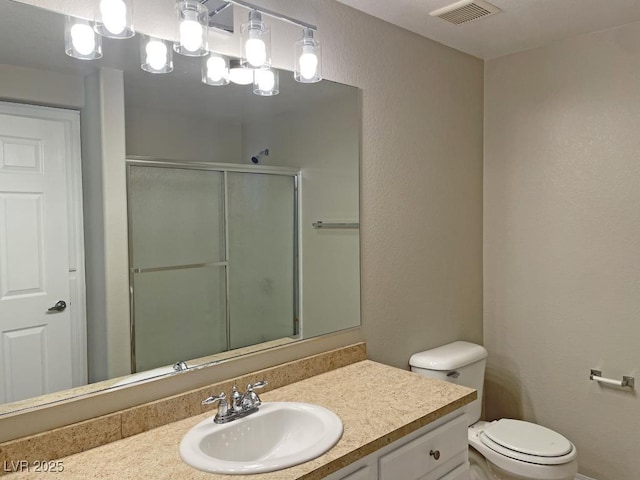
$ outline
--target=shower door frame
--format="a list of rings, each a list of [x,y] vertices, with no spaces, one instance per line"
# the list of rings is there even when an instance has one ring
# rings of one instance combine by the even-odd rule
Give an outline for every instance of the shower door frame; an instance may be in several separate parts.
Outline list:
[[[134,274],[142,272],[132,266],[133,254],[132,223],[132,215],[130,197],[131,193],[130,177],[131,167],[141,166],[155,168],[173,168],[220,172],[223,176],[223,197],[224,241],[225,261],[203,265],[189,265],[143,269],[147,271],[156,271],[209,265],[214,266],[223,266],[225,270],[225,307],[226,347],[224,351],[230,351],[231,340],[230,289],[228,260],[229,256],[228,207],[227,173],[247,173],[276,175],[292,177],[294,183],[293,228],[294,234],[293,249],[293,333],[290,338],[298,339],[301,335],[301,289],[302,275],[300,262],[301,230],[301,169],[282,167],[206,162],[180,161],[148,157],[134,156],[126,156],[126,165],[127,222],[130,320],[130,334],[131,372],[136,374],[135,321]],[[189,359],[176,359],[176,362],[180,361]]]

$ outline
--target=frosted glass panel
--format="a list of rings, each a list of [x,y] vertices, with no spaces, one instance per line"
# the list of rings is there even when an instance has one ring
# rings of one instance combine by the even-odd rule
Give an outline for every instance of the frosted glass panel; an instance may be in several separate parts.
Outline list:
[[[173,168],[157,168],[141,166],[132,166],[130,170],[129,197],[131,213],[130,229],[133,249],[132,268],[148,268],[223,261],[224,251],[223,174],[219,172]]]
[[[158,272],[134,274],[135,346],[136,370],[141,371],[166,365],[170,365],[180,360],[189,360],[226,350],[226,311],[225,298],[226,288],[224,267],[206,267]]]
[[[294,179],[290,176],[238,173],[229,173],[227,180],[228,194],[229,264],[231,349],[293,335],[294,328]]]

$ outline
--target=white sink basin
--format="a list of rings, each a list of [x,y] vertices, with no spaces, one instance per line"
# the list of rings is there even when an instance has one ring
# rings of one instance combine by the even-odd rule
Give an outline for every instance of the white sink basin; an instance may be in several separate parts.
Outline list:
[[[343,427],[341,420],[331,411],[323,407],[311,404],[291,402],[273,402],[262,404],[258,412],[243,418],[224,424],[215,424],[211,418],[204,420],[191,429],[183,438],[180,444],[180,454],[184,462],[197,469],[208,472],[227,474],[244,474],[268,472],[287,468],[313,459],[323,454],[336,444],[342,435]]]

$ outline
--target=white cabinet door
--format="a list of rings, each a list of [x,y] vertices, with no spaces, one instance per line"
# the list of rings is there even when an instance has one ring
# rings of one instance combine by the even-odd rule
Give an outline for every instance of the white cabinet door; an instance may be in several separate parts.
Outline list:
[[[392,443],[387,445],[352,464],[328,476],[325,480],[469,480],[469,472],[467,431],[468,417],[455,411],[430,425],[425,426]]]
[[[446,464],[463,451],[468,448],[466,440],[467,430],[467,417],[463,415],[435,429],[381,457],[379,463],[379,480],[417,480]]]

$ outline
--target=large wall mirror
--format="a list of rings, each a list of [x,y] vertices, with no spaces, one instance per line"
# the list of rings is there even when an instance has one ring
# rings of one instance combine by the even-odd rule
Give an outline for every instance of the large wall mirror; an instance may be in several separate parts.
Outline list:
[[[126,40],[103,40],[103,59],[88,62],[70,58],[64,54],[64,16],[7,0],[0,0],[0,393],[0,415],[153,377],[224,360],[235,356],[360,325],[359,206],[360,105],[358,88],[325,80],[315,84],[296,83],[291,72],[280,71],[279,96],[254,96],[251,86],[202,84],[200,59],[174,56],[174,72],[162,76],[141,71],[139,37]],[[124,294],[115,296],[113,284]]]

